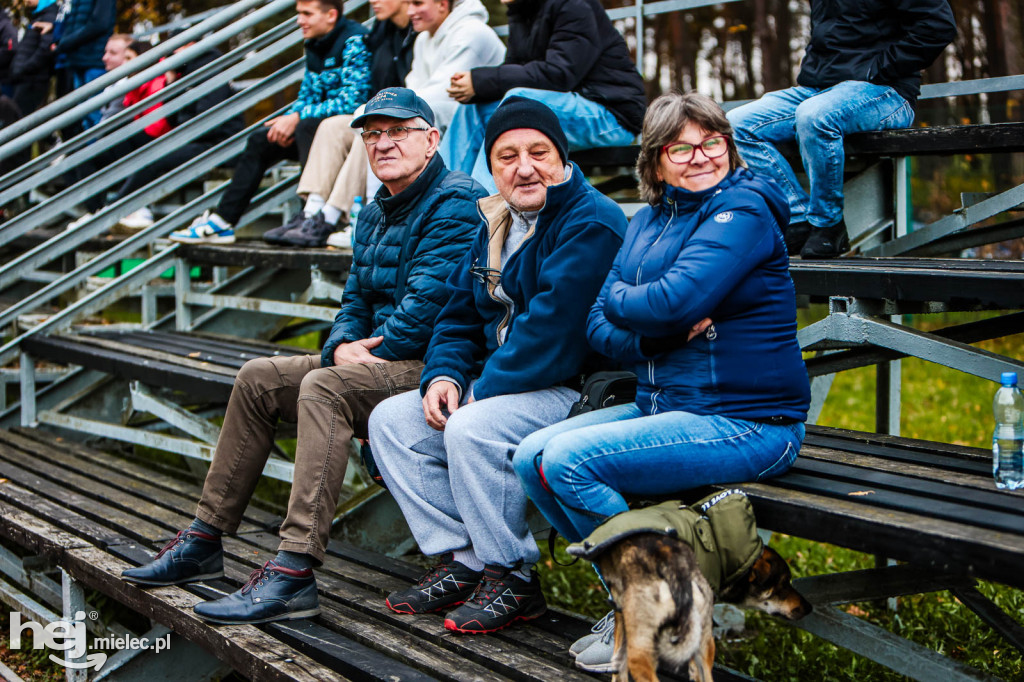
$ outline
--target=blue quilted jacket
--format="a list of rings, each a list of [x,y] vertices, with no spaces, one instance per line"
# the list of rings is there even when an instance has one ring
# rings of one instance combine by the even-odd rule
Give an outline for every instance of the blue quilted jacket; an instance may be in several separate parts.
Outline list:
[[[660,204],[639,210],[589,317],[588,336],[593,348],[623,363],[639,376],[637,406],[648,415],[671,410],[746,419],[787,418],[805,421],[809,402],[809,381],[796,338],[795,290],[788,268],[788,258],[779,225],[788,224],[789,210],[779,187],[745,169],[737,169],[715,187],[695,193],[668,185]],[[714,326],[686,343],[687,330],[708,316]],[[667,349],[647,355],[650,344],[640,342],[645,338],[672,342]]]
[[[466,174],[448,170],[439,155],[434,155],[421,174],[409,187],[393,197],[382,186],[375,199],[360,214],[355,235],[353,262],[345,287],[340,309],[322,353],[322,366],[332,366],[334,350],[341,343],[383,335],[383,343],[371,352],[388,361],[422,358],[432,333],[436,316],[446,300],[445,280],[467,251],[480,226],[475,202],[486,194],[486,190]]]
[[[487,224],[479,233],[470,252],[448,281],[449,299],[438,318],[421,377],[421,392],[437,377],[454,378],[464,394],[474,376],[473,395],[477,399],[544,389],[577,377],[595,357],[585,343],[586,315],[622,242],[627,223],[621,208],[586,182],[580,169],[573,164],[570,179],[548,188],[546,201],[533,229],[503,265],[499,256],[511,216],[499,194],[480,202]],[[500,286],[513,303],[511,307],[495,295],[495,281],[484,282],[473,274],[480,268],[501,269]],[[508,332],[499,340],[503,328]]]
[[[328,35],[305,41],[305,72],[296,101],[290,109],[290,113],[299,113],[302,119],[327,117],[352,113],[369,98],[371,55],[365,44],[367,29],[360,24],[346,18],[340,18],[335,27]]]

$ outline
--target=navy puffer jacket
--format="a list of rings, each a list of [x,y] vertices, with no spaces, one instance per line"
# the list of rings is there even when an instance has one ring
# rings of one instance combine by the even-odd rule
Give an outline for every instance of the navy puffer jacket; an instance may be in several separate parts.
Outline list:
[[[696,193],[668,185],[660,204],[640,210],[631,222],[625,241],[589,317],[588,337],[593,348],[628,365],[639,377],[637,406],[647,414],[676,411],[758,420],[778,417],[805,421],[809,403],[809,381],[796,338],[795,290],[788,268],[789,261],[779,225],[788,225],[789,213],[785,198],[774,182],[756,176],[747,169],[737,169],[714,187]],[[641,339],[661,339],[677,335],[681,339],[668,351],[648,355]],[[706,317],[714,324],[704,333],[685,343],[686,332]]]
[[[585,341],[587,312],[601,285],[602,280],[622,242],[627,223],[621,208],[586,182],[580,169],[573,164],[569,179],[548,188],[546,201],[533,229],[503,265],[499,258],[510,217],[499,194],[480,202],[489,224],[479,232],[472,249],[448,280],[449,299],[438,318],[421,377],[421,393],[437,377],[455,379],[464,394],[474,377],[473,394],[476,399],[539,390],[567,382],[584,371],[594,356]],[[471,267],[500,269],[501,288],[514,305],[508,305],[497,297],[493,279],[486,284],[472,273]]]
[[[420,176],[406,189],[393,197],[383,186],[373,202],[361,212],[356,230],[352,268],[346,282],[340,309],[322,353],[322,366],[332,366],[334,349],[340,344],[383,335],[383,343],[371,352],[387,361],[422,358],[432,333],[436,316],[446,300],[445,280],[467,251],[480,225],[475,202],[486,194],[486,190],[466,174],[448,170],[439,155],[434,155]]]

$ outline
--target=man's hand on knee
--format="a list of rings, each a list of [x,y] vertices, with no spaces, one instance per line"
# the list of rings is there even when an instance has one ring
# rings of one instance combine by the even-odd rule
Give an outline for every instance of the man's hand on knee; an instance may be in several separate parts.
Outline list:
[[[443,410],[447,409],[449,414],[453,413],[458,409],[460,396],[458,386],[453,382],[443,380],[435,382],[429,386],[423,399],[423,408],[427,424],[436,430],[443,430],[448,419]]]
[[[347,343],[342,343],[335,348],[333,357],[335,365],[352,364],[371,364],[382,363],[387,361],[372,354],[372,350],[381,345],[383,337],[379,336]]]
[[[284,147],[291,145],[294,139],[294,134],[300,119],[298,112],[276,117],[265,122],[264,125],[268,127],[267,138],[269,142]]]

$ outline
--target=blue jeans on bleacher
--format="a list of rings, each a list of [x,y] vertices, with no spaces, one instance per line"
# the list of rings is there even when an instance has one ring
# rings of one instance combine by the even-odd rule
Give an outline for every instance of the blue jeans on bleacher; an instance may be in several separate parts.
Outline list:
[[[776,181],[786,194],[791,212],[790,224],[806,221],[817,228],[835,225],[843,216],[843,178],[845,159],[843,140],[850,133],[901,128],[910,126],[915,115],[910,103],[889,86],[857,81],[847,81],[825,89],[799,86],[768,93],[761,98],[728,112],[727,116],[734,129],[735,142],[742,158],[752,170]],[[809,180],[810,192],[805,191],[777,145],[796,141],[799,145],[800,155]]]
[[[520,96],[542,102],[554,111],[568,139],[570,150],[627,145],[634,141],[634,134],[625,129],[607,108],[576,93],[551,91],[528,88],[512,88],[503,97]],[[496,193],[496,187],[489,171],[483,148],[485,129],[488,121],[500,102],[489,102],[480,104],[460,105],[440,144],[439,151],[448,168],[468,173],[492,194]]]
[[[784,473],[795,462],[804,438],[804,423],[776,425],[714,415],[699,415],[675,410],[647,416],[633,403],[592,411],[542,429],[522,439],[513,457],[513,466],[528,496],[559,533],[574,543],[586,538],[605,519],[628,508],[624,495],[674,496],[681,491],[716,484],[762,480]]]

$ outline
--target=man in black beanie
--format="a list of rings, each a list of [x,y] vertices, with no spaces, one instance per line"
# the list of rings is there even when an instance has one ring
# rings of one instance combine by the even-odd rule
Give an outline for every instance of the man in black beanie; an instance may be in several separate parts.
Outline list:
[[[370,416],[369,433],[375,460],[424,554],[442,558],[415,586],[389,594],[386,605],[398,613],[446,612],[445,628],[464,633],[491,632],[544,613],[546,605],[533,567],[540,555],[526,522],[526,497],[510,462],[518,443],[530,433],[563,419],[579,396],[580,378],[594,360],[586,340],[586,319],[626,231],[626,218],[619,207],[588,184],[579,168],[567,160],[568,141],[553,111],[537,101],[511,97],[494,112],[484,136],[487,161],[499,193],[477,202],[485,220],[470,252],[447,280],[447,302],[436,319],[418,391],[397,395],[379,404]]]

